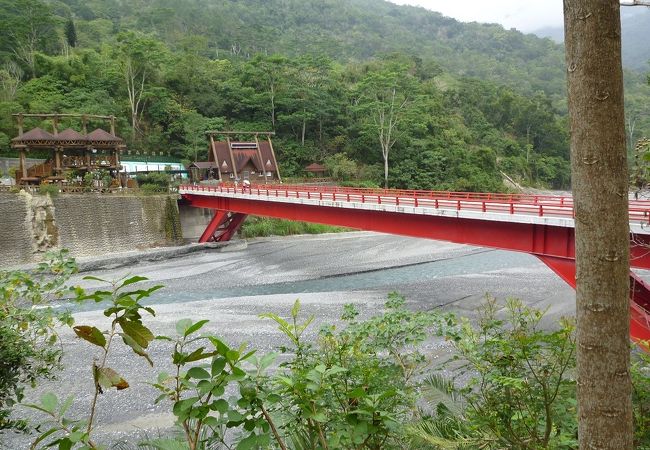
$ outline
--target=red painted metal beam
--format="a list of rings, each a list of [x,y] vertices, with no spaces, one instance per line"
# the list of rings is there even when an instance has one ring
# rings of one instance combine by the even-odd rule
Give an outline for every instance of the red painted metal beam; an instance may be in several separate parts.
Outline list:
[[[199,243],[211,242],[214,238],[215,233],[219,227],[221,225],[227,220],[228,216],[228,212],[221,210],[215,210],[214,215],[212,219],[204,231],[202,235],[199,239]]]
[[[247,214],[234,213],[231,217],[229,222],[223,231],[223,233],[219,236],[217,240],[221,242],[229,241],[239,229],[247,217]]]
[[[642,280],[635,274],[631,271],[630,276],[630,335],[635,342],[644,341],[650,342],[650,286]],[[575,276],[576,272],[574,260],[556,258],[550,257],[538,256],[540,259],[573,288],[575,289],[576,285]],[[647,344],[643,347],[647,348]]]
[[[184,198],[193,206],[247,214],[326,224],[414,237],[418,237],[529,253],[535,255],[574,259],[575,254],[574,247],[574,228],[526,223],[470,219],[464,218],[400,213],[396,212],[339,207],[328,207],[298,203],[291,203],[264,201],[264,197],[258,198],[235,198],[189,194],[183,194]],[[634,236],[631,246],[631,267],[650,269],[650,236]]]

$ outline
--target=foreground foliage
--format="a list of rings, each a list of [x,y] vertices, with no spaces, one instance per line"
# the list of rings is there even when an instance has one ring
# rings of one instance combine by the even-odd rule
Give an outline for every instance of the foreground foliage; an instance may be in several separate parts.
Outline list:
[[[142,317],[156,312],[141,302],[162,287],[136,275],[113,282],[86,276],[110,288],[87,293],[77,287],[77,300],[100,302],[105,305],[106,327],[75,324],[75,334],[98,351],[90,365],[93,387],[88,417],[71,417],[69,412],[75,398],[58,399],[54,394],[44,394],[38,403],[25,405],[44,414],[33,448],[96,449],[104,448],[93,440],[100,395],[129,388],[129,382],[110,365],[110,355],[119,341],[153,365],[147,349],[154,340],[169,346],[173,372],[163,372],[150,384],[161,393],[155,401],[168,404],[177,421],[178,433],[144,441],[141,448],[172,450],[280,448],[284,449],[401,449],[410,448],[455,449],[469,448],[568,449],[576,447],[577,435],[574,369],[575,338],[573,321],[563,320],[554,327],[542,326],[543,312],[509,299],[503,305],[488,297],[476,322],[435,311],[409,311],[402,296],[392,292],[382,313],[361,321],[354,306],[345,306],[339,325],[324,325],[317,331],[312,329],[313,316],[303,317],[298,300],[286,317],[271,312],[261,316],[275,323],[287,342],[274,352],[262,355],[244,345],[235,348],[207,330],[208,320],[179,320],[174,336],[155,336]],[[60,358],[60,350],[52,347],[53,315],[25,316],[17,329],[43,330],[49,344],[42,348],[39,340],[18,341],[40,344],[28,349],[44,349],[44,366],[27,364],[19,359],[24,375],[3,391],[4,426],[25,427],[25,422],[7,419],[13,403],[21,398],[24,385],[52,372]],[[20,297],[38,304],[44,300],[43,292],[64,292],[63,282],[74,270],[74,264],[61,256],[40,268],[58,274],[44,284],[18,272],[3,275],[5,299],[15,298],[12,286],[30,286]],[[640,449],[650,443],[648,420],[648,357],[640,354],[633,367],[636,441]],[[445,345],[453,349],[449,357],[434,367],[425,349],[429,345]],[[67,316],[61,317],[67,325],[73,325]]]
[[[34,386],[38,380],[54,378],[60,366],[62,351],[56,329],[59,324],[72,325],[72,319],[69,314],[56,312],[49,304],[54,299],[62,297],[66,292],[65,283],[77,269],[76,264],[63,252],[45,254],[45,262],[37,266],[33,273],[22,271],[0,271],[0,431],[8,429],[24,430],[27,426],[24,421],[10,418],[12,407],[23,399],[25,387]]]

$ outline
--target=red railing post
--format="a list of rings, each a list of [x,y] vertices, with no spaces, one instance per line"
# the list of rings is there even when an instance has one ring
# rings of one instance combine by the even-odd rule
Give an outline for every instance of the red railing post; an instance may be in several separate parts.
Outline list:
[[[361,199],[362,203],[365,203],[365,194],[362,194]]]
[[[416,207],[420,206],[418,204],[418,199],[419,198],[415,197],[414,202],[414,206]]]
[[[542,217],[543,215],[543,205],[539,205],[539,216]]]
[[[510,214],[514,214],[514,203],[511,202],[510,205]]]
[[[396,196],[395,198],[395,202],[396,206],[399,206],[399,197]]]
[[[347,202],[350,202],[350,195],[348,192],[347,197]]]

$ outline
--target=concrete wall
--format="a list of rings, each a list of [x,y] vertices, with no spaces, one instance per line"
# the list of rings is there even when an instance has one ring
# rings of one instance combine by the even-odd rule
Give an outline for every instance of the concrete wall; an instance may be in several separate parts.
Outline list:
[[[179,201],[178,207],[179,209],[181,225],[183,232],[183,237],[186,241],[197,242],[208,225],[214,215],[214,210],[194,207],[190,206],[182,201]]]
[[[13,265],[30,262],[33,251],[31,226],[29,220],[31,213],[26,196],[0,192],[0,267]]]
[[[175,196],[127,196],[90,194],[78,195],[60,195],[54,198],[39,195],[0,193],[0,267],[38,261],[46,250],[58,248],[68,248],[73,256],[88,256],[140,249],[163,245],[172,245],[182,242],[182,230]]]

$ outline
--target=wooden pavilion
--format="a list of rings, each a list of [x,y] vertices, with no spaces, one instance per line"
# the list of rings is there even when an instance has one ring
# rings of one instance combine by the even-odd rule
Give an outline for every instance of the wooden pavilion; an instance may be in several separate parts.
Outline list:
[[[280,173],[271,139],[275,132],[244,132],[222,131],[210,131],[206,133],[209,137],[210,143],[208,161],[216,166],[219,181],[229,181],[248,180],[254,183],[281,181]],[[252,136],[255,140],[241,141],[236,141],[231,138],[240,136]],[[214,140],[221,135],[226,140]],[[261,141],[260,136],[267,137]]]
[[[65,180],[68,172],[74,170],[80,174],[101,169],[106,170],[115,178],[121,169],[120,160],[120,154],[125,148],[124,141],[115,134],[115,116],[104,116],[80,114],[13,114],[17,121],[18,127],[18,136],[11,141],[11,147],[20,151],[20,166],[16,176],[17,184],[38,184],[44,182],[59,182]],[[42,164],[27,168],[26,163],[27,155],[33,150],[50,150],[50,157]],[[24,119],[30,117],[37,118],[43,120],[51,120],[52,128],[52,133],[37,127],[24,132]],[[81,132],[68,128],[59,132],[59,125],[62,118],[77,119],[81,121]],[[97,120],[108,121],[110,128],[110,132],[100,128],[87,132],[88,120]]]

